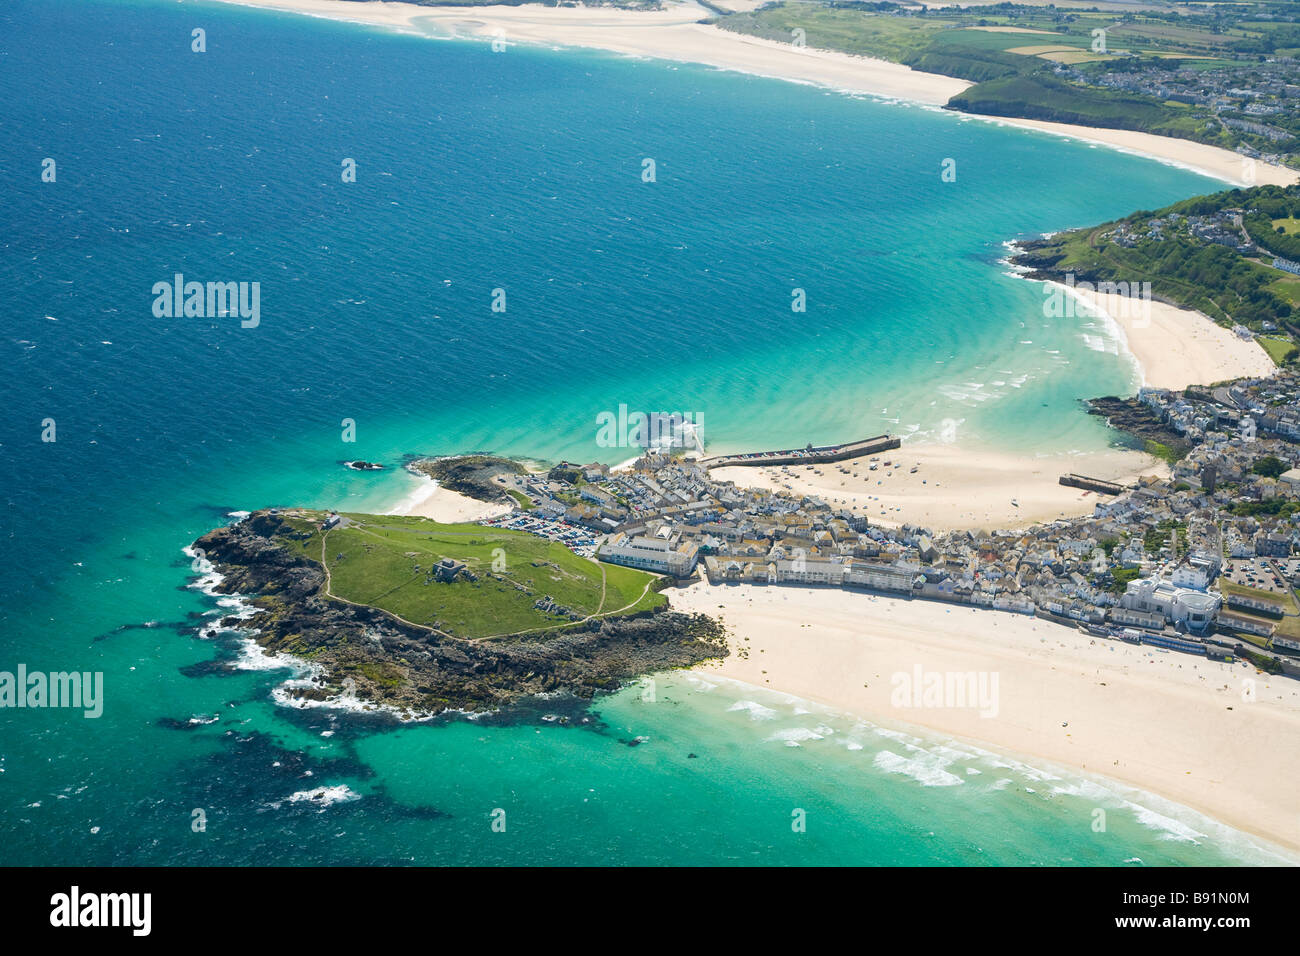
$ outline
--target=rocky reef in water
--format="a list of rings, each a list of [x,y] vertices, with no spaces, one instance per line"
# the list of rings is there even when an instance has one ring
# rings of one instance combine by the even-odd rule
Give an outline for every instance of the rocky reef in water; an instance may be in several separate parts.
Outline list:
[[[403,622],[380,609],[338,601],[322,594],[326,580],[323,568],[288,547],[297,532],[273,512],[259,511],[231,526],[208,532],[194,543],[224,578],[216,589],[245,596],[258,611],[251,618],[223,620],[223,626],[256,629],[255,640],[269,652],[286,653],[317,665],[321,672],[306,686],[291,691],[297,698],[324,701],[344,695],[407,713],[425,715],[449,710],[478,711],[497,709],[531,696],[564,692],[586,700],[648,673],[687,666],[728,655],[725,629],[712,618],[660,609],[638,615],[589,621],[549,635],[475,641],[457,638]]]

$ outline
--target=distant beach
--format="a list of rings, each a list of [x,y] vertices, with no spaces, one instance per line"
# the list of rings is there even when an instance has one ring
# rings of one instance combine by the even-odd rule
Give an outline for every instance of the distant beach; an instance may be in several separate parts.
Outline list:
[[[694,2],[676,2],[661,11],[635,11],[609,8],[558,7],[527,4],[519,6],[429,7],[400,2],[357,2],[353,0],[218,0],[225,2],[451,37],[474,37],[524,43],[592,48],[623,54],[693,63],[830,88],[848,93],[877,96],[938,107],[973,84],[962,79],[918,71],[892,62],[764,40],[697,22],[713,14]],[[1236,152],[1195,142],[1136,131],[1104,129],[1027,119],[956,114],[967,119],[994,122],[1104,145],[1180,166],[1237,185],[1286,185],[1300,181],[1300,172],[1259,162],[1249,163]],[[749,4],[731,5],[746,10]]]

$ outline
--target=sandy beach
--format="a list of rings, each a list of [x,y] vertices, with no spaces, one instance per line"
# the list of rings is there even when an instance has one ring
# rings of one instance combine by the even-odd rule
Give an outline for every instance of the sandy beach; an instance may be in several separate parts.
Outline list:
[[[1300,731],[1300,682],[1266,675],[1243,663],[1226,664],[1109,641],[1031,617],[924,601],[909,601],[838,590],[743,585],[715,586],[701,583],[668,592],[674,609],[718,615],[733,632],[733,655],[703,671],[814,700],[867,719],[901,722],[1115,780],[1165,797],[1293,851],[1300,848],[1300,767],[1290,753]],[[901,674],[914,675],[918,666],[924,673],[985,673],[993,706],[961,706],[953,699],[936,706],[913,706],[900,697]],[[1254,701],[1242,699],[1246,680],[1253,681]]]
[[[1289,185],[1300,181],[1300,172],[1256,161],[1222,148],[1143,132],[1094,128],[1032,119],[974,116],[972,118],[1060,136],[1118,149],[1189,169],[1240,187],[1262,185]]]
[[[745,36],[696,22],[714,14],[692,2],[677,2],[660,11],[634,11],[611,8],[520,6],[458,7],[424,7],[398,2],[342,2],[338,0],[223,0],[228,2],[372,24],[446,37],[478,37],[511,42],[600,49],[621,54],[678,61],[819,85],[854,93],[869,94],[939,106],[971,84],[958,79],[915,71],[899,64],[827,51],[809,49]]]
[[[940,106],[972,84],[964,80],[917,71],[900,64],[749,37],[697,22],[713,14],[690,0],[677,0],[661,11],[634,11],[606,8],[524,6],[424,7],[402,2],[348,2],[344,0],[220,0],[245,5],[442,36],[475,37],[521,43],[601,49],[622,54],[686,62],[822,86],[843,91]],[[1087,141],[1186,167],[1235,185],[1289,184],[1300,180],[1300,172],[1250,161],[1226,149],[1146,133],[1100,129],[1034,120],[981,117],[959,114],[968,120],[989,121]],[[752,9],[752,0],[737,0],[723,5],[734,10]]]
[[[1132,484],[1141,475],[1168,475],[1166,464],[1141,452],[1118,449],[1084,455],[1053,455],[1034,458],[954,444],[904,445],[901,449],[881,454],[873,472],[867,458],[841,463],[847,474],[836,465],[791,466],[788,474],[775,467],[735,466],[711,470],[712,477],[746,487],[758,487],[814,496],[864,512],[876,523],[887,527],[913,522],[936,530],[1016,528],[1060,518],[1091,514],[1100,499],[1096,494],[1058,484],[1060,475],[1071,472]]]
[[[805,697],[865,718],[901,722],[1126,783],[1177,801],[1245,832],[1300,851],[1300,770],[1291,745],[1300,733],[1300,682],[1268,677],[1243,664],[1228,665],[1106,641],[1035,619],[998,612],[825,589],[709,585],[703,582],[669,593],[674,608],[719,615],[734,631],[735,654],[706,672]],[[581,47],[705,65],[938,107],[970,83],[912,70],[899,64],[759,40],[696,23],[709,14],[692,2],[655,12],[533,6],[449,8],[326,0],[224,0],[255,6],[445,36],[478,36],[519,43]],[[911,446],[881,456],[902,467],[870,471],[868,460],[811,469],[717,468],[713,476],[742,484],[798,490],[861,509],[881,524],[916,522],[935,528],[1013,527],[1092,512],[1098,497],[1057,484],[1068,470],[1118,481],[1166,471],[1164,465],[1141,453],[1115,450],[1093,455],[1033,458],[947,445]],[[1115,317],[1148,382],[1173,388],[1190,380],[1217,381],[1238,374],[1262,374],[1261,349],[1187,313],[1153,303],[1149,324]],[[1245,162],[1236,153],[1171,138],[1032,121],[962,117],[963,121],[999,122],[1047,134],[1069,136],[1191,168],[1235,185],[1295,182],[1297,173]],[[995,714],[964,706],[900,707],[893,677],[919,668],[926,672],[998,675]],[[473,520],[501,510],[431,484],[394,511],[449,521]],[[1243,699],[1243,681],[1255,681],[1254,700]]]
[[[510,511],[510,505],[484,502],[440,486],[434,479],[411,477],[421,484],[389,513],[397,515],[423,516],[442,523],[461,523],[472,522],[498,516]]]
[[[1155,388],[1182,389],[1190,385],[1204,385],[1242,377],[1269,377],[1277,373],[1277,366],[1254,338],[1243,339],[1201,313],[1154,300],[1146,301],[1111,293],[1103,294],[1087,289],[1070,288],[1060,283],[1048,284],[1069,292],[1085,315],[1105,315],[1115,322],[1128,350],[1137,361],[1143,384]]]

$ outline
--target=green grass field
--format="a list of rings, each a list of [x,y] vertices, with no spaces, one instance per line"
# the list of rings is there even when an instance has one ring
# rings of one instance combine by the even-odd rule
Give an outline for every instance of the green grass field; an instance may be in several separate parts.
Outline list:
[[[1239,608],[1231,609],[1233,613],[1266,623],[1276,623],[1276,636],[1300,640],[1300,606],[1297,602],[1294,595],[1288,596],[1264,589],[1260,589],[1234,583],[1221,578],[1218,583],[1218,588],[1222,594],[1235,594],[1265,601],[1278,606],[1282,611],[1283,617],[1279,620],[1252,614]],[[1269,643],[1266,639],[1243,634],[1250,642],[1266,648]]]
[[[734,14],[714,21],[723,28],[781,42],[792,43],[795,30],[802,30],[807,47],[832,50],[900,62],[924,48],[936,33],[953,24],[947,21],[880,16],[853,9],[831,8],[818,4],[786,3],[779,6],[753,12]]]
[[[1259,336],[1257,340],[1269,355],[1276,365],[1280,366],[1284,364],[1286,354],[1296,347],[1294,342],[1283,336]]]
[[[535,506],[531,499],[522,493],[513,489],[507,489],[506,492],[523,510],[532,510]]]
[[[305,518],[287,517],[285,521],[303,536],[286,542],[305,557],[328,568],[330,595],[349,602],[381,608],[417,625],[428,626],[464,639],[495,637],[542,629],[560,630],[570,619],[534,608],[535,601],[547,597],[583,617],[635,612],[667,603],[663,595],[649,589],[656,577],[634,569],[600,563],[576,555],[562,545],[528,533],[469,524],[441,524],[419,517],[346,514],[349,524],[323,533],[318,529],[324,515],[304,511]],[[451,584],[431,579],[429,570],[445,557],[463,562],[478,580],[459,578]]]
[[[1294,277],[1285,275],[1270,284],[1268,288],[1281,298],[1293,306],[1300,307],[1300,277]]]

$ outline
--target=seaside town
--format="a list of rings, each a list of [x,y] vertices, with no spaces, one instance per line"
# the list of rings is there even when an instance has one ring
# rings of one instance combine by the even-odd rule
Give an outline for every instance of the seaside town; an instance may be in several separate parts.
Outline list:
[[[715,584],[824,586],[970,605],[1043,618],[1106,638],[1225,660],[1246,659],[1268,672],[1300,675],[1300,470],[1300,374],[1283,370],[1279,376],[1181,392],[1145,388],[1125,404],[1125,422],[1182,450],[1167,477],[1146,476],[1130,487],[1078,475],[1062,475],[1059,481],[1097,495],[1092,514],[1028,527],[936,532],[913,524],[885,526],[854,510],[790,491],[743,488],[710,476],[721,465],[759,467],[786,485],[793,477],[836,469],[847,476],[909,467],[905,449],[889,435],[850,444],[711,458],[688,457],[681,447],[653,446],[626,469],[562,462],[545,473],[497,477],[533,504],[484,522],[551,537],[583,555],[666,575],[683,584],[702,577]]]
[[[1296,119],[1290,105],[1300,92],[1300,71],[1293,56],[1268,56],[1261,62],[1226,63],[1207,68],[1204,63],[1187,64],[1173,59],[1168,67],[1157,58],[1132,57],[1117,60],[1117,68],[1101,73],[1086,71],[1065,62],[1052,65],[1053,74],[1068,82],[1145,95],[1167,103],[1176,103],[1204,111],[1209,127],[1245,135],[1235,151],[1264,162],[1283,164],[1295,147]]]
[[[1160,243],[1178,237],[1200,244],[1206,243],[1225,246],[1261,265],[1292,275],[1300,275],[1300,263],[1282,256],[1272,254],[1251,236],[1245,224],[1245,211],[1240,208],[1228,208],[1204,215],[1190,215],[1174,212],[1141,220],[1125,221],[1100,234],[1100,239],[1109,240],[1122,247],[1132,249],[1148,242]],[[1259,324],[1263,332],[1275,332],[1279,328],[1275,321],[1265,320]],[[1249,337],[1250,329],[1239,324],[1233,328],[1240,336]]]

